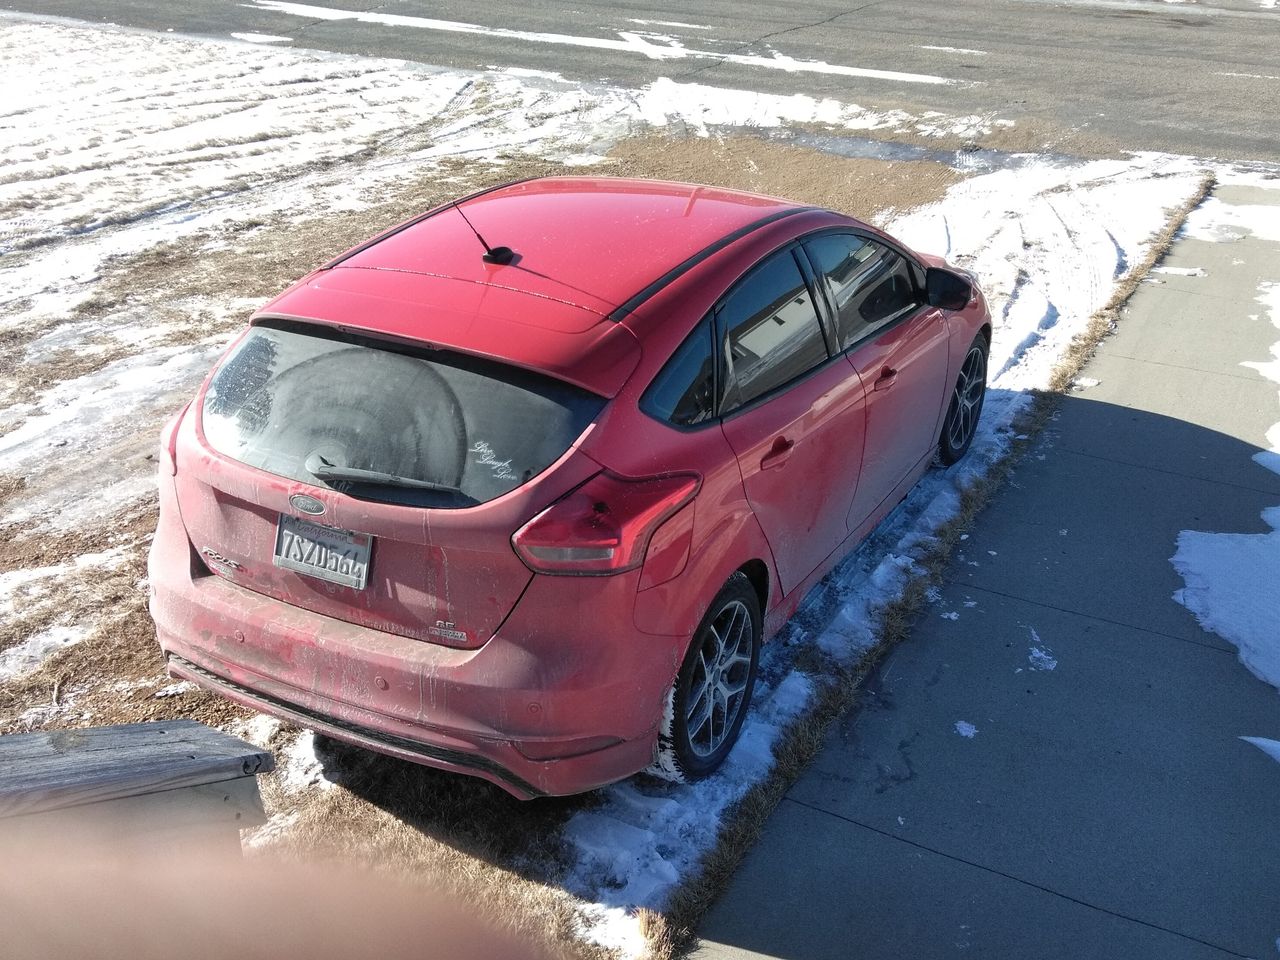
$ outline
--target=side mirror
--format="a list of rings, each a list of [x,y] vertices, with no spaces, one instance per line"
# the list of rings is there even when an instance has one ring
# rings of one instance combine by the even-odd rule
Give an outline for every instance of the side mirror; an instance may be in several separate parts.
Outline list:
[[[968,304],[973,295],[973,288],[968,279],[952,271],[933,267],[926,270],[926,298],[929,305],[947,310],[961,310]]]

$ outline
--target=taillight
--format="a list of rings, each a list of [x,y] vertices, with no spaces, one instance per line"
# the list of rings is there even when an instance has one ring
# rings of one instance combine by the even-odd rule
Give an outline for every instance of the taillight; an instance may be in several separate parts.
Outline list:
[[[176,475],[176,448],[178,431],[189,404],[166,422],[160,434],[160,469],[167,472],[170,477]]]
[[[536,572],[577,575],[609,575],[636,568],[642,564],[651,538],[661,524],[694,498],[702,480],[692,473],[642,479],[628,479],[603,471],[533,518],[512,536],[512,544],[523,562]]]

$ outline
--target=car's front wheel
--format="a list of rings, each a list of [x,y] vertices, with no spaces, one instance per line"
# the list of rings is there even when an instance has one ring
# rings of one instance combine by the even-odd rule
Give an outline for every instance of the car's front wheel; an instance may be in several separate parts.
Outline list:
[[[655,761],[648,772],[683,783],[703,778],[718,769],[736,742],[749,707],[757,671],[762,637],[762,618],[757,593],[744,573],[736,572],[718,593],[697,631],[667,698]]]
[[[939,459],[946,465],[954,464],[967,452],[975,435],[985,396],[988,350],[987,338],[980,332],[968,349],[952,394],[939,443]]]

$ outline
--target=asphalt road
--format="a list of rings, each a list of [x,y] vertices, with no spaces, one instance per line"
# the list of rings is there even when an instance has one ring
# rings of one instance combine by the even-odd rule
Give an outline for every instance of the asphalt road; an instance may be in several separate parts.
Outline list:
[[[867,107],[993,115],[1018,122],[1001,146],[1085,152],[1149,149],[1227,159],[1280,160],[1280,9],[1263,0],[950,0],[938,4],[885,0],[849,6],[824,0],[752,7],[735,0],[654,3],[627,0],[531,0],[517,5],[397,0],[375,4],[353,0],[315,0],[310,4],[244,0],[22,0],[0,4],[3,9],[214,37],[250,32],[289,38],[294,46],[465,68],[513,67],[554,72],[569,78],[635,87],[662,77],[734,88],[828,96]]]

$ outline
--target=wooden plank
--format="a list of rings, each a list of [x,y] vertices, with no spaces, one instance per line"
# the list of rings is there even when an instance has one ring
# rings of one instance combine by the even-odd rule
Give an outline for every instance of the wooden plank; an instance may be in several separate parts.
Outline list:
[[[272,753],[194,721],[170,721],[78,730],[49,731],[0,737],[0,817],[8,817],[253,776],[274,769]]]

